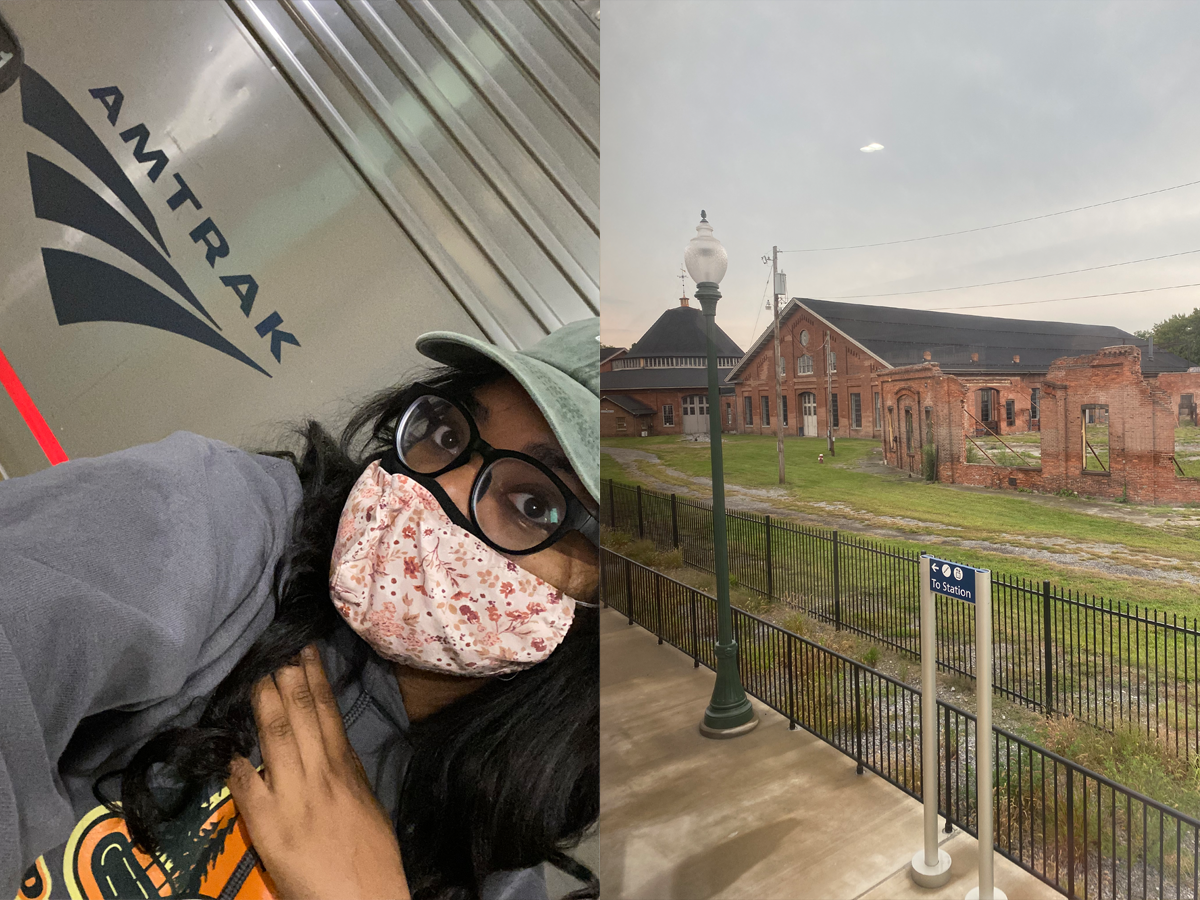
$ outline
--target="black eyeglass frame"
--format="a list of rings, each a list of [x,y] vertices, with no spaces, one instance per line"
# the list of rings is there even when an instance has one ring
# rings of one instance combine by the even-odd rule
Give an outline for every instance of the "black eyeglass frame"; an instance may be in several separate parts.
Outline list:
[[[530,555],[551,546],[573,531],[577,531],[599,549],[599,515],[593,515],[558,475],[541,461],[521,452],[495,448],[482,439],[474,417],[461,401],[438,388],[418,383],[410,388],[410,398],[397,419],[392,448],[381,458],[381,466],[392,475],[396,470],[423,483],[427,479],[433,483],[424,485],[436,491],[449,517],[465,526],[469,520],[468,530],[490,547],[502,553],[512,555]],[[567,510],[563,520],[549,536],[531,548],[515,550],[501,546],[486,535],[476,516],[476,501],[483,474],[493,462],[506,458],[516,459],[531,465],[547,476],[565,499]],[[400,448],[401,429],[414,405],[426,395],[436,397],[454,406],[463,416],[470,430],[470,438],[458,457],[447,465],[433,472],[418,472],[403,463]],[[434,479],[467,464],[478,453],[482,462],[473,480],[469,494],[469,519],[465,522],[461,512]]]

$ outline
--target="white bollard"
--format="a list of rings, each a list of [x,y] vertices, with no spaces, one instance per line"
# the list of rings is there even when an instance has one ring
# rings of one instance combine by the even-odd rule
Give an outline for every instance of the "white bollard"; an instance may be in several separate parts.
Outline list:
[[[938,767],[936,683],[936,611],[934,595],[930,587],[930,557],[922,555],[920,562],[921,725],[922,745],[922,788],[924,819],[924,835],[923,848],[912,857],[910,874],[914,882],[922,887],[935,888],[944,885],[950,878],[951,858],[948,852],[938,847]]]
[[[994,886],[994,837],[992,783],[993,766],[992,753],[992,651],[991,578],[989,570],[979,569],[975,575],[976,619],[976,683],[977,699],[976,764],[977,784],[978,886],[967,893],[966,900],[1007,900],[1006,894]]]

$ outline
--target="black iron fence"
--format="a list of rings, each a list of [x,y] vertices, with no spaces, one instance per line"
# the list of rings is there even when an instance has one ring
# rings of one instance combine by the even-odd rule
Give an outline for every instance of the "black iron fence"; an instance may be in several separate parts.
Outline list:
[[[1072,591],[1045,581],[1038,583],[993,572],[993,686],[997,694],[1039,710],[1071,715],[1091,725],[1110,730],[1124,722],[1145,730],[1182,756],[1200,755],[1200,632],[1195,621]],[[919,653],[919,552],[894,550],[877,541],[742,511],[726,511],[730,574],[737,584],[892,649],[915,656]],[[706,503],[611,482],[604,482],[602,520],[612,527],[652,541],[658,549],[680,549],[684,564],[709,573],[714,572],[712,510]],[[937,597],[938,665],[944,671],[974,679],[974,615],[952,598]]]
[[[1071,898],[1090,900],[1200,897],[1200,822],[1000,728],[993,728],[994,842],[998,852]],[[869,769],[917,799],[922,793],[920,692],[910,686],[735,607],[732,620],[741,677],[748,692],[790,720],[791,728],[803,727],[856,761],[859,772]],[[602,601],[693,658],[695,664],[715,669],[716,607],[714,598],[611,551],[602,550]],[[938,746],[939,810],[950,822],[976,837],[978,803],[975,773],[976,721],[974,715],[938,700]]]

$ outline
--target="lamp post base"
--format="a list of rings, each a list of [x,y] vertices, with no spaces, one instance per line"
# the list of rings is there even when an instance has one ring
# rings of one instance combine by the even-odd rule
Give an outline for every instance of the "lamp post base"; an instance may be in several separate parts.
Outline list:
[[[1007,896],[1003,891],[998,888],[994,887],[991,898],[984,898],[984,900],[1008,900]],[[970,890],[966,896],[966,900],[981,900],[980,895],[980,889],[977,887]]]
[[[759,723],[758,716],[753,716],[750,720],[740,725],[729,727],[711,727],[706,720],[701,722],[699,726],[700,733],[705,737],[713,739],[726,739],[740,736],[754,730]]]
[[[702,733],[710,737],[733,737],[751,730],[757,722],[753,708],[740,682],[737,664],[737,642],[730,639],[725,641],[718,640],[714,649],[716,658],[716,679],[712,696],[705,712],[701,728]]]
[[[938,862],[932,867],[926,865],[924,861],[925,854],[923,850],[917,852],[912,859],[910,873],[912,879],[917,885],[928,888],[941,887],[949,881],[951,873],[951,858],[947,851],[939,849],[938,854]]]

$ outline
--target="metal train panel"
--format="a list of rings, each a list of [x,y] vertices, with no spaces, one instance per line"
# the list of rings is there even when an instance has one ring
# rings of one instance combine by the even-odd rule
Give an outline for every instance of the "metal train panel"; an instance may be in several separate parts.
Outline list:
[[[17,82],[0,94],[0,355],[0,474],[18,476],[49,464],[56,444],[67,457],[95,455],[188,429],[247,446],[274,446],[282,424],[309,415],[333,421],[351,405],[421,365],[412,340],[426,329],[449,328],[518,347],[598,309],[598,3],[563,0],[391,2],[264,0],[92,3],[0,2],[0,13],[23,46],[25,65]]]

